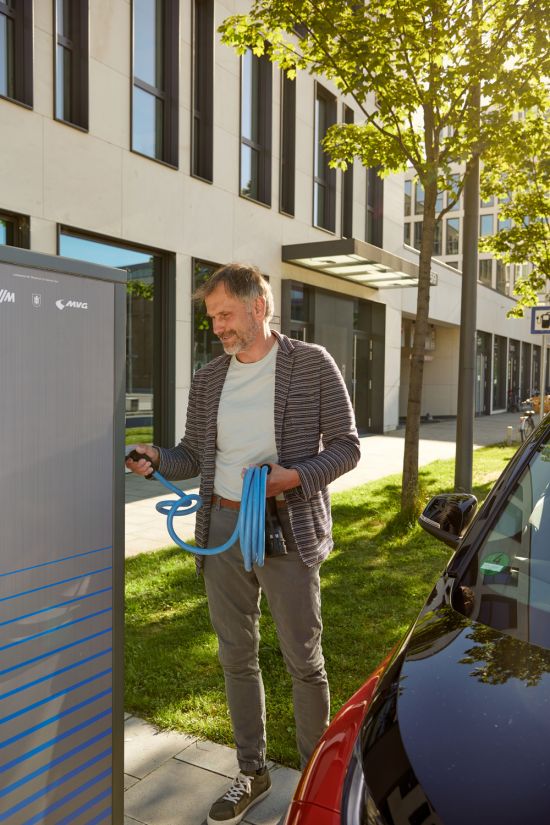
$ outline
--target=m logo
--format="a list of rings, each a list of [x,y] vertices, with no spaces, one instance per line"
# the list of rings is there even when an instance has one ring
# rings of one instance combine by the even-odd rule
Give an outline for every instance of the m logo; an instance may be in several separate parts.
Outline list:
[[[15,303],[15,293],[9,292],[5,289],[0,289],[0,304],[5,303]]]
[[[56,306],[59,310],[63,310],[68,308],[88,310],[88,303],[80,301],[60,299],[56,301]]]

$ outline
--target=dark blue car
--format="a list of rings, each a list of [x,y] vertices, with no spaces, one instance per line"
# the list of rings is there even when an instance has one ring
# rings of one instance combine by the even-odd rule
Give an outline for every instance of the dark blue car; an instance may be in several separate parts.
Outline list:
[[[344,706],[319,744],[299,786],[287,816],[287,824],[360,825],[544,825],[550,822],[550,415],[545,419],[514,457],[477,513],[474,496],[457,494],[436,496],[425,509],[419,522],[430,533],[456,550],[409,634],[394,653]]]

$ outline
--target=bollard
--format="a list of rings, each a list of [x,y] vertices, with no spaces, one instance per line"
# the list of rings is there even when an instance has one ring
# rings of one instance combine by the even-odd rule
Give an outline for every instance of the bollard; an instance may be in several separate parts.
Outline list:
[[[506,443],[509,447],[512,443],[513,437],[513,427],[511,426],[507,426]]]

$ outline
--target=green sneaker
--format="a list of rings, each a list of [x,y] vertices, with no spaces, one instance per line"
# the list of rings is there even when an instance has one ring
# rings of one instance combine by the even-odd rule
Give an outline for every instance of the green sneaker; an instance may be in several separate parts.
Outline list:
[[[241,772],[233,781],[232,785],[226,793],[214,802],[207,817],[207,825],[237,825],[245,815],[250,808],[268,795],[271,789],[271,781],[268,770],[265,766],[261,771],[249,773]]]

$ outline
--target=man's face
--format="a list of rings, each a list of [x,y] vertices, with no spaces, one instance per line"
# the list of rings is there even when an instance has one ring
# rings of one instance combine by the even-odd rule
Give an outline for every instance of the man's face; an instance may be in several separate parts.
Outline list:
[[[228,293],[223,283],[217,286],[205,300],[207,315],[211,318],[213,332],[220,340],[226,354],[235,355],[247,350],[258,340],[263,327],[262,316],[262,299],[256,299],[246,302]]]

